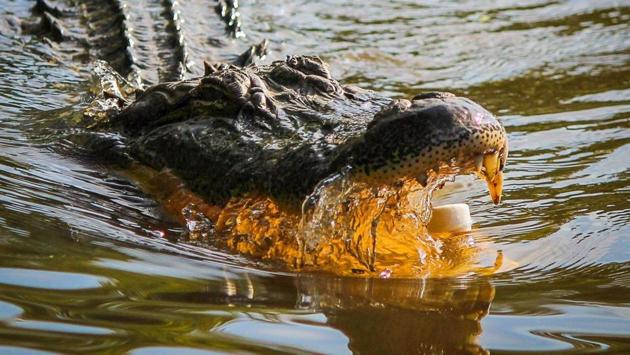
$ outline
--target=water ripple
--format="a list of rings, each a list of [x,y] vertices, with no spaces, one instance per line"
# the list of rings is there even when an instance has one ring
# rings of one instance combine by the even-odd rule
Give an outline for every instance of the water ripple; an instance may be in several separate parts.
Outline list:
[[[438,203],[468,201],[476,223],[471,236],[479,263],[501,261],[498,272],[488,277],[470,275],[449,279],[386,280],[286,274],[264,271],[275,268],[222,251],[176,242],[182,226],[166,218],[158,205],[118,171],[90,157],[64,135],[87,98],[88,66],[75,59],[77,49],[67,44],[46,44],[36,36],[20,34],[13,22],[30,17],[30,1],[5,1],[0,14],[0,288],[0,353],[34,353],[39,348],[53,351],[149,353],[210,351],[241,352],[291,352],[302,351],[384,353],[483,351],[628,351],[628,290],[630,286],[629,210],[630,96],[630,7],[618,1],[491,0],[462,2],[426,1],[244,1],[240,8],[246,39],[222,40],[223,22],[214,23],[211,5],[200,1],[179,2],[193,74],[201,74],[203,59],[228,60],[251,42],[270,39],[269,61],[295,54],[318,54],[330,62],[334,76],[397,98],[428,90],[450,90],[473,98],[500,116],[510,136],[510,158],[507,164],[503,204],[492,206],[482,183],[463,176],[440,193]],[[134,35],[151,32],[141,18],[160,14],[129,8]],[[138,48],[152,54],[151,39],[139,36]],[[145,69],[160,58],[147,58]]]

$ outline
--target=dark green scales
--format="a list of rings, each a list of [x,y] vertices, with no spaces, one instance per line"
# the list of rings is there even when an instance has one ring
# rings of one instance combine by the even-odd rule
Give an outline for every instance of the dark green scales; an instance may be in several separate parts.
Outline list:
[[[122,133],[129,138],[129,150],[136,159],[157,169],[167,168],[183,179],[192,190],[213,203],[222,204],[230,197],[249,192],[261,193],[282,201],[301,202],[321,180],[347,167],[360,179],[377,183],[391,183],[402,177],[426,179],[427,171],[457,162],[464,166],[465,161],[492,151],[505,151],[505,133],[499,122],[482,107],[467,99],[444,93],[422,94],[411,100],[394,100],[351,86],[343,85],[331,78],[326,64],[317,57],[302,56],[276,62],[268,66],[250,66],[242,68],[231,65],[208,66],[206,75],[200,78],[156,85],[137,95],[136,100],[101,127]]]

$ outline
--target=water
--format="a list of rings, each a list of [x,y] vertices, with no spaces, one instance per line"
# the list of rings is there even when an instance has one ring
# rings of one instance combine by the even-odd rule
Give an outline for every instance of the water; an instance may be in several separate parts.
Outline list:
[[[471,273],[478,268],[471,265],[461,256],[473,254],[474,239],[467,233],[445,235],[441,238],[428,232],[427,225],[431,217],[431,200],[435,191],[446,183],[455,179],[454,169],[444,166],[438,174],[432,172],[424,187],[414,180],[405,179],[394,185],[372,186],[350,179],[348,170],[336,173],[320,182],[303,204],[300,222],[292,233],[296,233],[301,249],[300,260],[305,268],[328,271],[340,275],[362,274],[382,277],[419,278],[452,276],[451,271],[459,276],[465,273],[461,270],[467,267]],[[444,249],[459,250],[455,255],[449,255]]]
[[[75,118],[74,106],[87,100],[88,69],[72,60],[68,47],[49,47],[36,38],[17,36],[7,18],[29,16],[29,2],[4,0],[0,6],[0,260],[0,352],[40,351],[109,351],[139,353],[201,351],[414,353],[465,352],[630,352],[630,248],[629,244],[630,182],[630,7],[619,1],[357,2],[242,2],[241,13],[246,41],[271,40],[269,61],[294,53],[323,55],[337,78],[396,97],[407,97],[428,89],[448,90],[471,98],[501,116],[511,139],[502,205],[492,206],[482,182],[460,177],[439,194],[434,203],[469,202],[474,220],[475,264],[492,265],[499,254],[502,265],[491,273],[442,278],[372,279],[278,272],[272,263],[262,263],[217,249],[173,241],[184,226],[166,216],[158,204],[118,172],[87,155],[70,142],[49,136],[61,118]],[[199,73],[209,32],[199,24],[214,22],[181,3],[192,70]]]

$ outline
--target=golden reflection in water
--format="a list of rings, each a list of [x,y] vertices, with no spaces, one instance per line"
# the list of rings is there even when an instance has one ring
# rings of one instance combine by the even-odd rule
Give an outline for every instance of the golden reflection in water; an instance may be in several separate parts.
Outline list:
[[[470,283],[460,279],[443,279],[387,280],[371,278],[337,278],[302,275],[296,279],[300,300],[297,306],[310,310],[321,310],[326,314],[329,324],[342,331],[351,339],[350,346],[352,351],[360,353],[390,353],[401,354],[424,353],[445,353],[484,354],[488,352],[479,345],[478,337],[482,333],[481,320],[487,313],[495,295],[495,289],[484,277]]]
[[[371,187],[350,182],[343,177],[334,178],[319,188],[304,204],[302,213],[277,203],[268,197],[252,194],[230,199],[224,207],[209,204],[186,188],[179,178],[166,171],[158,172],[145,166],[137,165],[128,172],[134,181],[157,199],[166,211],[188,227],[188,240],[207,243],[261,260],[280,262],[292,270],[321,271],[344,275],[395,277],[417,277],[421,276],[444,277],[466,274],[471,272],[490,273],[500,266],[500,257],[494,267],[482,269],[475,266],[477,250],[472,236],[466,233],[450,235],[429,235],[425,225],[430,217],[430,203],[432,192],[443,186],[453,176],[445,173],[432,177],[424,188],[414,181],[406,180],[394,187]]]

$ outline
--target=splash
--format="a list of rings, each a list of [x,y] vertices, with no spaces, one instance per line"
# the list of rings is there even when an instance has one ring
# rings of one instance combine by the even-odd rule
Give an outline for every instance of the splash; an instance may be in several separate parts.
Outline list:
[[[397,274],[417,274],[429,260],[438,258],[442,252],[443,242],[430,236],[426,227],[431,217],[431,199],[434,191],[453,179],[457,172],[450,169],[430,176],[424,188],[413,179],[404,179],[393,185],[373,186],[353,181],[347,169],[322,181],[310,196],[303,203],[301,220],[297,235],[305,265],[332,264],[357,273],[376,273],[390,275],[394,269]]]
[[[137,81],[129,81],[124,78],[106,62],[101,60],[96,60],[91,65],[92,76],[91,80],[90,93],[92,100],[83,111],[83,122],[87,128],[95,128],[102,124],[107,123],[110,118],[119,113],[128,102],[134,95],[138,89],[142,89],[142,85]]]

